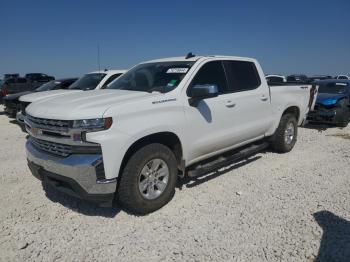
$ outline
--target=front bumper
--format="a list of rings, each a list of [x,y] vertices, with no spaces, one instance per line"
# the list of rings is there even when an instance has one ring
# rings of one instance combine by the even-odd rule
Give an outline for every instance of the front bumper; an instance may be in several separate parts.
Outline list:
[[[310,111],[307,117],[307,120],[311,122],[330,123],[335,123],[336,121],[337,110],[335,109],[327,109],[329,110],[324,109],[322,110],[320,110]]]
[[[116,179],[108,180],[98,180],[98,170],[101,166],[102,156],[101,154],[73,154],[67,157],[58,157],[42,151],[34,147],[28,139],[26,146],[28,165],[33,175],[39,179],[48,183],[57,189],[57,190],[70,195],[76,197],[97,203],[103,206],[111,206],[113,202],[115,194],[117,183]]]
[[[17,112],[16,117],[17,122],[22,125],[24,125],[24,117],[22,113],[21,112]]]

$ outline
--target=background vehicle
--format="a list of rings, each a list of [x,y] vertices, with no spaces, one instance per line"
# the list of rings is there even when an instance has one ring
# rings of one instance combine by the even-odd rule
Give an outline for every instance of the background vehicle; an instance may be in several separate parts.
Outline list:
[[[291,75],[287,76],[287,81],[290,82],[302,82],[304,83],[308,81],[308,77],[306,75],[300,74],[293,74],[295,75]]]
[[[31,82],[44,82],[44,83],[52,80],[56,80],[55,79],[53,76],[49,76],[45,74],[41,73],[27,73],[25,76],[26,79]]]
[[[349,122],[350,114],[349,109],[350,111],[350,80],[336,80],[328,80],[318,81],[316,85],[319,85],[319,90],[316,103],[314,110],[309,112],[308,117],[308,121],[313,122],[331,123],[336,124],[341,127],[346,127]]]
[[[154,211],[166,204],[173,196],[178,175],[197,176],[209,171],[214,171],[228,163],[256,152],[270,145],[275,150],[282,153],[290,151],[296,142],[298,124],[303,122],[313,102],[314,87],[310,85],[299,85],[287,83],[284,85],[268,86],[259,63],[255,59],[225,56],[189,56],[155,60],[139,64],[116,80],[105,90],[68,94],[38,101],[28,106],[26,110],[25,124],[29,137],[26,147],[29,166],[34,176],[69,194],[105,205],[111,205],[116,196],[120,204],[132,212],[142,214]],[[236,150],[234,154],[229,150]]]
[[[268,74],[270,75],[266,75],[265,78],[266,79],[268,84],[273,83],[277,84],[279,83],[283,83],[287,82],[287,80],[285,76],[280,75],[276,75]]]
[[[21,77],[14,77],[8,78],[4,81],[3,85],[6,90],[7,95],[8,94],[13,94],[15,93],[34,90],[43,84],[52,80],[54,80],[54,77],[48,76],[44,74],[38,73],[34,73],[30,74],[26,74],[25,78]]]
[[[6,95],[6,90],[2,83],[4,82],[2,81],[1,80],[0,87],[0,104],[4,103],[3,102],[3,97],[7,96]]]
[[[349,76],[345,75],[339,75],[334,78],[336,79],[349,80],[350,78]]]
[[[62,89],[66,89],[73,83],[78,79],[76,78],[64,78],[66,79],[53,80],[44,84],[38,88],[32,91],[21,92],[15,94],[9,95],[3,98],[4,103],[5,107],[5,112],[11,117],[16,117],[17,112],[21,110],[20,105],[19,98],[24,95],[32,93],[42,92],[45,91]],[[21,122],[23,122],[23,118],[21,113],[17,119]]]
[[[20,97],[19,100],[21,103],[22,112],[30,103],[41,100],[41,99],[45,99],[66,94],[67,93],[71,94],[74,92],[78,92],[91,90],[96,89],[103,89],[107,87],[107,85],[127,71],[125,70],[107,70],[103,71],[97,71],[86,74],[73,83],[68,89],[64,90],[54,90],[31,94],[25,95]]]
[[[19,74],[15,73],[17,74],[4,74],[4,78],[5,79],[1,80],[0,85],[0,104],[3,104],[3,96],[4,98],[7,94],[7,88],[5,84],[5,81],[11,79],[15,79],[19,77]]]
[[[321,80],[332,79],[333,77],[329,75],[313,75],[315,76],[308,77],[308,78],[310,82],[317,81]]]
[[[11,74],[4,74],[4,80],[3,78],[4,81],[8,79],[14,78],[18,78],[19,76],[19,74],[17,73],[13,73]]]

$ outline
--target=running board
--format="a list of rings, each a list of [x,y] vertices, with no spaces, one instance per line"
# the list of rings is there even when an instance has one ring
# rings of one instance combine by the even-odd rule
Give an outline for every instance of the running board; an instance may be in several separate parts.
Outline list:
[[[229,156],[221,156],[207,163],[198,165],[191,169],[187,172],[188,177],[195,177],[199,176],[216,171],[221,168],[233,163],[238,162],[265,149],[269,146],[269,143],[265,142],[261,144],[254,144],[243,149]]]

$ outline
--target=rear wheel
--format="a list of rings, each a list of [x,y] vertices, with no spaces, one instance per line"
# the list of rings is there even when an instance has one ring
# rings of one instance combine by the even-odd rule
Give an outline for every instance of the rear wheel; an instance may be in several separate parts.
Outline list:
[[[291,151],[295,144],[297,139],[297,121],[294,115],[290,114],[284,114],[281,119],[278,127],[275,133],[271,139],[271,147],[277,152],[281,153],[285,153]]]
[[[177,179],[177,161],[172,151],[167,147],[161,144],[155,143],[143,147],[131,156],[124,169],[121,178],[118,191],[118,198],[121,205],[131,212],[137,214],[146,214],[154,211],[160,208],[169,202],[175,193],[175,187]]]

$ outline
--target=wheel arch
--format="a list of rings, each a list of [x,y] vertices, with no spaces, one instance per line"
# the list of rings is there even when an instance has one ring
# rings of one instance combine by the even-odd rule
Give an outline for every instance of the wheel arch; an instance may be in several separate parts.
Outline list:
[[[179,137],[175,133],[166,131],[167,132],[159,132],[147,135],[137,140],[131,144],[124,155],[121,165],[119,170],[118,179],[120,179],[124,168],[126,164],[132,155],[139,149],[149,144],[155,143],[159,143],[164,145],[168,147],[174,154],[176,158],[179,169],[182,169],[183,163],[183,148]]]
[[[284,110],[281,116],[282,117],[283,115],[290,114],[294,115],[296,117],[297,123],[299,123],[300,117],[300,110],[298,106],[290,106]]]

